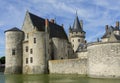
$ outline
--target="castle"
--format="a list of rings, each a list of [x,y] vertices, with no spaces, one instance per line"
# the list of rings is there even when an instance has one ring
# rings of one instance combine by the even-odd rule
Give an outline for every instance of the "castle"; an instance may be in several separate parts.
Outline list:
[[[18,74],[16,73],[25,74],[40,74],[49,73],[70,74],[77,74],[86,75],[90,77],[94,77],[119,78],[120,76],[120,33],[119,22],[116,22],[116,26],[115,27],[106,25],[106,30],[105,34],[101,37],[101,40],[98,39],[96,42],[87,43],[85,39],[85,33],[86,33],[83,29],[83,24],[82,19],[80,22],[77,14],[72,27],[70,25],[69,32],[69,36],[68,38],[64,29],[63,25],[58,25],[55,21],[54,19],[48,20],[49,19],[44,19],[31,13],[27,11],[26,14],[25,18],[23,23],[22,30],[19,29],[15,27],[11,29],[5,31],[6,43],[6,59],[5,70],[5,74]]]

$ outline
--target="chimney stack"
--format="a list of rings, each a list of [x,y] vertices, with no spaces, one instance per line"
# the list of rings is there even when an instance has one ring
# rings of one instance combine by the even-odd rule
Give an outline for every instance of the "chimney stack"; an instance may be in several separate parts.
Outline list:
[[[120,28],[119,27],[119,21],[116,22],[116,27]]]
[[[45,27],[48,27],[49,25],[49,20],[47,19],[45,19]]]
[[[62,24],[62,27],[64,27],[64,24]]]
[[[51,23],[55,23],[55,20],[53,19],[50,20]]]
[[[107,24],[105,28],[106,29],[106,33],[107,31],[109,26]]]

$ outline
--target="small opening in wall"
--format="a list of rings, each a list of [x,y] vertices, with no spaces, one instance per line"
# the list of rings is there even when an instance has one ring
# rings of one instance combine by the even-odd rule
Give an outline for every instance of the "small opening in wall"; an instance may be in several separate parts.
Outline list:
[[[33,51],[34,50],[30,49],[30,54],[33,54]]]
[[[60,58],[63,59],[63,57]]]
[[[15,49],[12,49],[12,55],[15,55]]]
[[[28,52],[28,46],[26,46],[26,52]]]
[[[36,43],[36,38],[34,38],[34,43]]]
[[[26,36],[28,40],[29,37],[29,34],[27,32]]]
[[[33,63],[33,57],[30,57],[30,62]]]
[[[26,64],[28,64],[28,58],[26,58]]]
[[[78,39],[78,42],[80,42],[80,39]]]

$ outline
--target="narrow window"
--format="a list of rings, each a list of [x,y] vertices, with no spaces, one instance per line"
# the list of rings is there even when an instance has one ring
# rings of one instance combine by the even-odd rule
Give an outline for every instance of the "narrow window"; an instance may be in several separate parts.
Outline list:
[[[28,64],[28,58],[26,58],[26,64]]]
[[[34,50],[30,49],[30,54],[33,54],[33,51]]]
[[[73,41],[74,43],[74,40]]]
[[[74,48],[74,45],[73,46]]]
[[[26,37],[27,35],[27,40],[29,38],[29,34],[27,33]]]
[[[26,52],[28,52],[28,46],[26,46]]]
[[[33,63],[33,59],[34,58],[30,57],[30,63]]]
[[[12,55],[15,55],[15,49],[12,49]]]
[[[34,38],[34,43],[36,43],[36,38]]]
[[[78,42],[80,42],[80,39],[78,39]]]

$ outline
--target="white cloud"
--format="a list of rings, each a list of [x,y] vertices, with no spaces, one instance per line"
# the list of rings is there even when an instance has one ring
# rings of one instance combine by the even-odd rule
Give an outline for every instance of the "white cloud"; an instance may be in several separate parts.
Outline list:
[[[85,30],[89,32],[86,33],[91,36],[87,37],[88,42],[89,41],[94,39],[94,35],[91,35],[91,33],[103,33],[104,31],[104,27],[106,24],[113,25],[114,25],[115,21],[120,19],[120,13],[119,9],[120,1],[116,0],[90,0],[92,1],[86,0],[71,0],[67,1],[63,0],[32,0],[18,1],[14,0],[10,0],[8,1],[0,1],[1,3],[0,10],[2,13],[2,15],[0,17],[5,25],[7,25],[6,28],[11,28],[15,26],[21,27],[22,25],[25,13],[25,12],[27,9],[36,14],[39,16],[46,18],[56,18],[58,21],[58,23],[62,24],[62,22],[65,26],[65,30],[66,30],[70,27],[68,26],[73,24],[72,23],[75,17],[75,13],[77,9],[78,16],[81,18],[79,19],[83,19],[84,25]],[[98,35],[95,35],[96,37],[102,35],[102,34]],[[7,14],[6,12],[7,10]],[[1,22],[0,24],[1,26]],[[5,6],[6,5],[8,6]],[[2,8],[3,7],[5,8]]]

